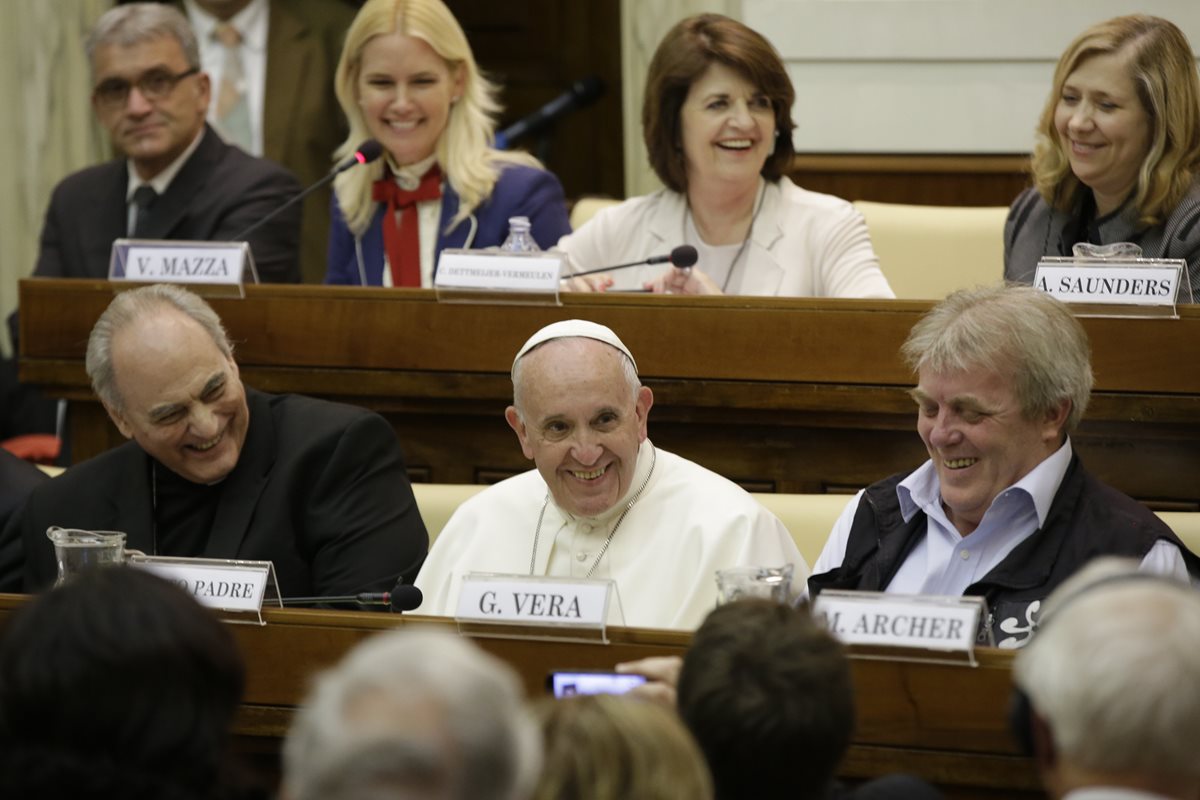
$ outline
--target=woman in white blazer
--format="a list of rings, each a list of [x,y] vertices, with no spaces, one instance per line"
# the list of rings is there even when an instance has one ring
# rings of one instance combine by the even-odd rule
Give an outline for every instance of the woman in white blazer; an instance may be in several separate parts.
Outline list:
[[[647,266],[571,280],[570,287],[579,290],[646,290],[671,293],[888,298],[895,297],[878,265],[862,215],[843,199],[800,189],[784,175],[793,157],[791,109],[795,93],[779,55],[761,35],[735,20],[716,14],[702,14],[682,20],[662,40],[649,67],[642,118],[650,162],[666,188],[601,211],[585,225],[559,242],[573,272],[646,259],[685,243],[696,248],[699,257],[694,269]]]

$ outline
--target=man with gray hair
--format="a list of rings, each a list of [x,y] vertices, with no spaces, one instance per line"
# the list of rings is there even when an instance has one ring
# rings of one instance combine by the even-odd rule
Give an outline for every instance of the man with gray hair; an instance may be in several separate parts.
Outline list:
[[[533,335],[518,352],[513,363],[514,404],[506,409],[506,418],[535,469],[490,487],[461,505],[436,540],[417,582],[425,597],[419,613],[453,616],[464,575],[470,571],[614,580],[626,625],[645,627],[694,629],[717,602],[715,571],[734,566],[794,567],[796,580],[804,581],[808,567],[781,522],[735,484],[689,461],[655,447],[648,438],[648,415],[654,399],[651,389],[641,385],[632,354],[611,329],[582,319],[550,324]]]
[[[1019,653],[1014,663],[1013,732],[1035,760],[1048,795],[1055,800],[1193,800],[1200,795],[1200,761],[1195,750],[1200,733],[1200,594],[1188,584],[1138,571],[1138,562],[1107,558],[1095,561],[1048,597],[1042,628],[1033,642]]]
[[[811,595],[828,588],[941,595],[985,597],[991,617],[986,621],[1001,646],[1021,646],[1035,630],[1041,602],[1054,588],[1091,559],[1103,553],[1136,557],[1147,571],[1183,576],[1200,573],[1200,562],[1150,510],[1091,476],[1073,453],[1069,436],[1086,409],[1093,381],[1087,335],[1065,304],[1031,287],[997,286],[954,292],[915,324],[901,352],[919,379],[911,394],[918,408],[917,429],[931,458],[913,473],[892,476],[859,492],[837,521],[809,580]]]
[[[282,167],[227,144],[204,122],[211,95],[209,76],[202,71],[196,39],[184,15],[173,7],[150,1],[120,5],[103,14],[90,32],[86,45],[92,73],[92,103],[96,116],[124,157],[71,174],[55,188],[46,214],[35,276],[104,279],[108,274],[111,245],[118,238],[220,241],[229,239],[281,206],[301,189],[293,176]],[[288,209],[247,237],[260,278],[266,282],[299,282],[300,208]]]
[[[350,595],[391,589],[400,578],[411,583],[427,551],[428,539],[412,493],[395,433],[382,417],[359,408],[292,395],[267,395],[243,386],[228,338],[215,312],[199,297],[176,285],[154,285],[119,293],[93,327],[85,361],[95,392],[119,431],[132,441],[75,466],[31,494],[22,513],[13,517],[0,538],[0,591],[39,590],[56,577],[55,553],[45,535],[49,526],[126,532],[127,546],[149,554],[273,561],[282,597]]]
[[[541,764],[541,740],[538,726],[524,706],[520,684],[512,669],[467,641],[449,633],[435,630],[410,629],[377,635],[355,648],[335,667],[321,675],[290,729],[283,751],[285,796],[298,800],[524,800],[535,786]]]

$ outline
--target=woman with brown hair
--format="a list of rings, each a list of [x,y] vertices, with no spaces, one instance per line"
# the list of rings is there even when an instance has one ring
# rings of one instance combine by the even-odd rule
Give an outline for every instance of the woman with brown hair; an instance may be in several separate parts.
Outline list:
[[[731,18],[703,13],[680,21],[662,40],[650,64],[642,116],[643,131],[652,167],[667,188],[605,210],[560,243],[576,271],[645,259],[685,244],[694,246],[700,256],[695,269],[646,267],[572,281],[573,289],[639,289],[677,293],[890,298],[894,296],[878,265],[862,215],[840,198],[800,189],[785,176],[793,157],[791,109],[796,95],[779,55],[760,34]]]

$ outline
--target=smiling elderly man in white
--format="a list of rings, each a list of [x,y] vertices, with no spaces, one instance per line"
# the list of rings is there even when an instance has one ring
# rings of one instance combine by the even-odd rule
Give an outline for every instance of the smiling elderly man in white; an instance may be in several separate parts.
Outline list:
[[[631,626],[694,629],[717,602],[715,571],[731,566],[795,566],[796,580],[804,581],[808,568],[783,524],[738,486],[702,467],[654,446],[648,438],[647,421],[654,394],[640,382],[633,356],[612,330],[588,321],[572,320],[551,324],[534,334],[519,351],[513,363],[514,402],[505,415],[535,469],[492,486],[461,505],[437,539],[416,581],[426,600],[416,613],[453,615],[464,574],[480,572],[615,580],[626,623]]]

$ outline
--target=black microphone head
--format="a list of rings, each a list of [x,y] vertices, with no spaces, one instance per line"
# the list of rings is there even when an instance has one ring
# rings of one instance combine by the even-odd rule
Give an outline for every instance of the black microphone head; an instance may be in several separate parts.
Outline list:
[[[673,248],[668,259],[673,266],[681,268],[689,268],[695,265],[698,260],[698,253],[695,247],[688,245],[681,245]]]
[[[596,75],[590,75],[575,81],[572,85],[570,92],[576,99],[577,106],[581,107],[594,101],[603,95],[606,89],[604,81]]]
[[[423,594],[420,589],[412,585],[402,585],[398,584],[391,592],[390,607],[395,611],[411,611],[419,607],[423,601]]]
[[[357,149],[354,155],[355,160],[362,164],[370,163],[378,159],[383,154],[383,147],[376,139],[368,139],[361,144]]]

